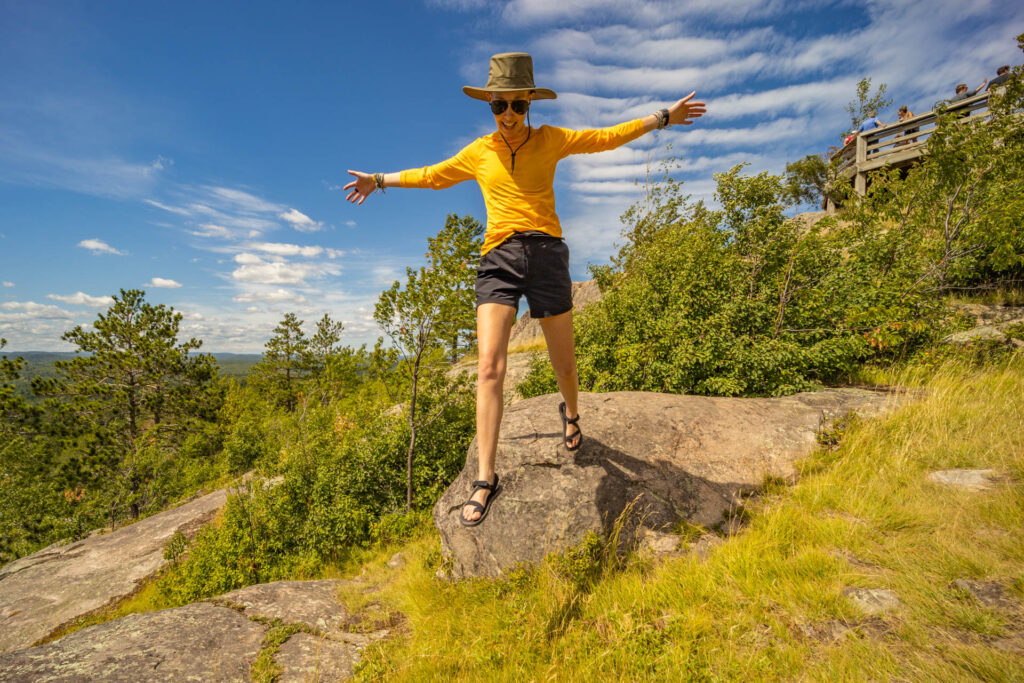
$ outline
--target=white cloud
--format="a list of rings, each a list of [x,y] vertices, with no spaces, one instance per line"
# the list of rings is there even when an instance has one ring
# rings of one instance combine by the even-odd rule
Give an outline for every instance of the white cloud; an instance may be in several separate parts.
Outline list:
[[[317,256],[324,252],[324,248],[317,246],[302,246],[294,244],[284,243],[277,243],[257,242],[246,245],[244,247],[271,254],[282,256],[295,256],[300,255],[309,258]]]
[[[252,213],[272,213],[284,210],[282,206],[265,200],[247,192],[235,189],[215,186],[206,186],[205,189],[214,197],[226,204],[240,210]]]
[[[144,202],[168,212],[174,213],[180,215],[188,216],[192,213],[186,209],[170,206],[151,199],[143,199]]]
[[[324,227],[322,222],[313,221],[312,219],[294,208],[290,208],[287,212],[281,213],[277,216],[292,225],[294,229],[304,232],[316,232]]]
[[[259,313],[263,311],[261,310],[264,310],[257,306],[248,306],[243,310],[247,313]]]
[[[98,239],[87,239],[78,243],[78,247],[84,248],[89,250],[94,254],[104,254],[125,255],[126,252],[121,251]]]
[[[269,284],[304,284],[307,278],[319,276],[327,272],[337,272],[335,269],[308,263],[294,264],[283,261],[269,262],[265,261],[255,254],[243,253],[235,256],[235,262],[242,264],[231,273],[231,277],[236,281],[252,283]]]
[[[74,314],[57,306],[50,305],[33,302],[6,302],[0,305],[0,310],[9,311],[13,313],[0,313],[0,321],[7,322],[11,321],[37,319],[55,319],[66,320],[74,318]]]
[[[356,227],[357,223],[353,220],[347,220],[344,224],[348,227]]]
[[[67,304],[93,307],[97,308],[102,307],[109,307],[114,303],[113,298],[109,296],[92,296],[79,291],[71,295],[66,295],[48,294],[47,298],[60,301]]]
[[[146,283],[144,286],[160,288],[179,288],[183,285],[172,279],[168,279],[157,277],[153,277],[150,282]]]
[[[13,287],[16,285],[12,282],[8,281],[3,281],[2,284],[3,287]]]
[[[235,235],[232,231],[225,227],[210,223],[199,224],[198,229],[190,231],[192,235],[200,237],[205,237],[225,239],[230,239]]]
[[[270,290],[247,291],[232,298],[233,301],[241,303],[254,302],[279,303],[304,303],[309,300],[300,294],[281,288]],[[256,307],[249,307],[251,309],[262,310]]]

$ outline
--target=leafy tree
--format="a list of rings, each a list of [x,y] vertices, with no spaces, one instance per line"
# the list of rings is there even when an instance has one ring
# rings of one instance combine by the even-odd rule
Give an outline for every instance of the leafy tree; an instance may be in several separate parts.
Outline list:
[[[828,198],[830,185],[835,183],[836,179],[835,169],[829,162],[825,155],[809,154],[803,158],[786,164],[786,191],[789,199],[796,204],[808,204],[820,207],[824,200]]]
[[[65,333],[61,339],[76,345],[79,355],[72,360],[55,362],[57,378],[33,380],[33,392],[46,398],[56,428],[64,427],[76,438],[74,449],[78,454],[67,466],[79,469],[79,475],[115,485],[116,492],[108,503],[112,523],[121,504],[126,502],[134,519],[148,502],[146,487],[154,475],[154,463],[171,457],[170,452],[186,438],[195,422],[214,418],[218,406],[215,362],[210,355],[191,353],[199,349],[202,343],[194,338],[180,344],[177,338],[181,316],[171,308],[147,303],[143,290],[121,290],[111,307],[92,324],[92,330],[79,326]],[[164,444],[161,456],[155,457],[153,445]]]
[[[408,380],[406,416],[409,432],[406,462],[406,505],[411,510],[413,503],[413,461],[418,431],[436,418],[444,404],[431,413],[422,416],[418,402],[421,386],[426,380],[437,381],[444,368],[442,350],[456,339],[467,318],[463,309],[473,304],[465,289],[468,267],[464,270],[457,256],[465,254],[475,230],[473,221],[450,216],[445,226],[431,242],[436,265],[406,270],[406,282],[395,281],[390,288],[381,293],[375,309],[374,318],[400,355],[399,370]]]
[[[471,345],[475,335],[475,274],[482,242],[483,227],[474,217],[449,214],[443,229],[434,237],[428,239],[429,248],[426,255],[434,276],[444,281],[439,286],[444,291],[436,334],[448,345],[450,362],[457,362],[461,350]]]
[[[845,108],[851,118],[851,130],[856,130],[864,120],[870,116],[871,112],[879,112],[892,104],[892,97],[886,98],[887,87],[885,83],[880,84],[872,95],[871,92],[871,79],[864,77],[858,83],[856,89],[856,99],[850,101]]]
[[[251,371],[252,381],[278,404],[292,410],[296,407],[298,384],[309,374],[310,350],[310,343],[302,329],[303,321],[298,319],[294,313],[289,312],[273,330],[273,336],[266,342],[263,358]],[[329,333],[334,330],[325,329],[325,335],[318,343],[330,346]]]

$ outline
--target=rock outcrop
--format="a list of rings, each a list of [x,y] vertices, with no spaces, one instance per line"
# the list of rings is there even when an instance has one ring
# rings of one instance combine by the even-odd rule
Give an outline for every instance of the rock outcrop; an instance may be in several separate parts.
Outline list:
[[[527,309],[515,323],[511,331],[509,344],[510,348],[531,343],[536,340],[543,338],[543,333],[538,320],[532,317]],[[601,294],[596,282],[592,280],[572,282],[572,292],[574,313],[577,313],[591,303],[600,299]]]
[[[44,638],[64,624],[76,618],[100,609],[134,593],[142,581],[154,575],[166,562],[163,555],[166,542],[178,531],[190,536],[211,519],[227,500],[228,490],[218,490],[179,506],[108,533],[95,535],[66,545],[56,544],[0,567],[0,652],[27,647]]]
[[[852,411],[867,417],[879,414],[896,401],[885,393],[855,389],[833,389],[778,398],[762,399],[719,398],[630,392],[580,395],[584,445],[574,454],[563,449],[557,395],[548,395],[521,401],[506,409],[498,446],[497,467],[503,490],[498,494],[483,525],[465,529],[458,519],[477,471],[476,440],[470,446],[467,466],[435,506],[434,517],[453,578],[497,575],[520,562],[533,562],[581,541],[589,531],[605,533],[631,502],[637,501],[621,539],[632,543],[638,526],[663,531],[683,521],[712,528],[741,503],[743,494],[762,485],[765,476],[792,477],[795,460],[815,448],[816,433],[825,422]]]
[[[363,648],[389,634],[389,624],[372,628],[346,611],[334,597],[343,580],[286,581],[250,586],[201,603],[144,614],[136,614],[80,630],[46,645],[0,654],[0,681],[55,680],[152,681],[200,680],[205,681],[250,680],[251,667],[261,653],[280,670],[280,681],[341,680],[350,676]],[[285,639],[264,637],[277,628]]]

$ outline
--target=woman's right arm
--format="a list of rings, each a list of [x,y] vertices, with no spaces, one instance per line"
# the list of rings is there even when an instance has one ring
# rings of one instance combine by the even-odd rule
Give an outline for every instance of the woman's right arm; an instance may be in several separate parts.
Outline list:
[[[409,169],[399,172],[372,174],[351,170],[347,171],[356,179],[344,186],[343,190],[352,190],[345,199],[360,205],[374,190],[392,187],[415,187],[437,189],[442,189],[463,181],[475,178],[476,158],[479,141],[475,141],[463,149],[453,157],[433,165],[417,169]]]

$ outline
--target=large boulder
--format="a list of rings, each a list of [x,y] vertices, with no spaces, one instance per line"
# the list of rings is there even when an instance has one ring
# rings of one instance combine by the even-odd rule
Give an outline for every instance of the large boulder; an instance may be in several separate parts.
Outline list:
[[[389,634],[392,623],[368,622],[359,615],[350,614],[338,601],[336,595],[344,580],[284,581],[246,587],[200,603],[144,614],[135,614],[77,631],[45,645],[0,654],[0,681],[54,680],[139,681],[250,681],[251,667],[261,652],[279,668],[279,681],[342,680],[351,676],[364,648]],[[285,642],[273,638],[264,640],[271,628],[280,628]]]
[[[712,528],[740,503],[744,493],[760,487],[766,476],[793,477],[795,461],[815,448],[817,430],[834,418],[851,412],[874,417],[896,402],[886,393],[857,389],[831,389],[785,397],[760,399],[721,398],[630,392],[580,395],[580,410],[584,441],[581,449],[573,454],[563,448],[557,395],[541,396],[515,403],[505,411],[496,464],[503,488],[481,526],[464,528],[458,519],[477,471],[477,440],[470,445],[467,465],[432,511],[453,578],[497,575],[521,562],[534,562],[581,541],[588,532],[607,533],[632,500],[636,502],[619,539],[630,544],[640,527],[662,531],[684,521]]]

